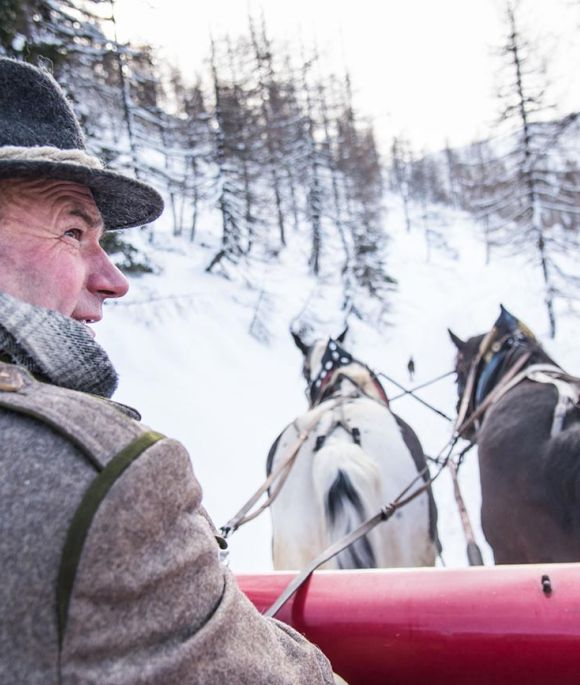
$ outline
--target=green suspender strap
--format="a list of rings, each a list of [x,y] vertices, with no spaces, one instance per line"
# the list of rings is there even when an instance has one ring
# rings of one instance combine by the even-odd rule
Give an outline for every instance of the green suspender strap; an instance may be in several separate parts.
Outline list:
[[[144,433],[138,437],[108,462],[89,486],[74,515],[69,528],[63,550],[57,581],[57,619],[59,647],[60,652],[63,643],[67,622],[70,600],[80,558],[92,521],[100,505],[116,481],[132,463],[152,445],[166,436],[152,431]]]

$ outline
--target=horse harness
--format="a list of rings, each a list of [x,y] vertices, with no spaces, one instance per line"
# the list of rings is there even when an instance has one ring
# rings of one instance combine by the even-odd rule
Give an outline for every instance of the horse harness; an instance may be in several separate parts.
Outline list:
[[[569,375],[560,368],[551,364],[533,364],[523,370],[502,388],[502,392],[494,399],[496,401],[514,387],[525,380],[552,385],[557,389],[558,399],[554,411],[551,430],[551,438],[563,430],[565,418],[572,409],[578,406],[580,399],[580,378]]]
[[[369,396],[365,391],[356,384],[354,380],[346,374],[339,372],[343,367],[355,364],[365,369],[369,374],[380,401],[388,407],[389,403],[387,395],[376,375],[368,366],[353,358],[351,354],[342,348],[337,341],[330,338],[321,361],[321,368],[318,374],[310,383],[308,390],[311,408],[319,404],[332,395],[333,391],[342,379],[348,379],[351,383],[359,388],[361,394]]]
[[[239,528],[256,517],[273,503],[281,490],[292,468],[302,446],[321,422],[325,416],[330,419],[322,432],[317,435],[314,452],[320,451],[327,438],[333,431],[340,427],[350,434],[355,444],[361,445],[360,428],[349,426],[344,416],[344,405],[360,397],[366,397],[388,408],[388,400],[385,392],[375,374],[365,365],[357,361],[334,340],[330,340],[323,356],[321,370],[309,387],[309,393],[311,400],[310,410],[320,407],[324,403],[329,403],[322,412],[316,414],[311,422],[303,428],[294,422],[298,437],[279,464],[269,474],[264,482],[241,508],[220,530],[224,540]],[[373,397],[341,369],[351,364],[358,364],[368,372],[378,397]],[[352,391],[338,397],[333,395],[340,386],[343,380],[352,384]],[[267,494],[266,502],[254,509],[263,494]],[[340,417],[336,420],[335,413],[338,409]]]
[[[344,406],[352,401],[361,397],[365,397],[379,402],[388,408],[389,404],[386,393],[377,377],[369,367],[356,360],[334,340],[330,338],[321,361],[321,370],[309,386],[309,394],[311,402],[311,409],[321,404],[328,399],[336,399],[337,403],[328,410],[331,412],[329,425],[316,438],[314,453],[318,452],[324,445],[327,439],[337,428],[341,428],[350,435],[356,445],[361,446],[361,433],[359,428],[355,426],[349,426],[344,414]],[[369,375],[378,398],[372,397],[350,376],[341,369],[354,363],[365,369]],[[337,398],[335,394],[341,387],[344,380],[352,385],[352,390],[346,394],[342,394]],[[341,415],[336,418],[337,411]]]
[[[508,355],[523,344],[528,337],[535,338],[527,329],[512,331],[497,340],[493,339],[497,333],[495,326],[483,339],[478,354],[472,362],[461,401],[456,425],[458,434],[464,433],[467,428],[474,424],[478,430],[486,412],[508,392],[525,380],[553,385],[558,393],[558,398],[554,411],[551,430],[551,438],[563,430],[565,418],[571,410],[580,404],[580,378],[570,375],[554,364],[539,363],[524,367],[532,356],[531,352],[525,352],[499,381],[495,382],[504,362],[508,359]],[[483,361],[485,365],[478,376],[478,369]],[[468,416],[470,406],[473,412]]]
[[[347,380],[352,383],[353,387],[352,391],[348,394],[337,397],[327,397],[327,399],[334,399],[335,403],[323,414],[317,426],[323,429],[317,435],[314,448],[315,453],[322,449],[327,439],[336,429],[341,428],[350,435],[354,443],[359,446],[361,445],[361,432],[359,428],[355,426],[350,426],[344,414],[345,406],[354,400],[367,395],[350,377],[342,373],[338,373],[336,378],[328,388],[335,388],[340,387],[341,380]],[[326,417],[327,421],[323,421]]]

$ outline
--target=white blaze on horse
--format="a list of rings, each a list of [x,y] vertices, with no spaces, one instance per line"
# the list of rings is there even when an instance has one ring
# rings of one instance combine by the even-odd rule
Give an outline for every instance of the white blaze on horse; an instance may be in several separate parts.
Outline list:
[[[386,395],[377,378],[367,366],[354,359],[341,347],[346,331],[336,339],[319,340],[311,346],[306,346],[297,334],[292,334],[296,344],[304,354],[304,375],[309,385],[310,409],[285,429],[273,445],[268,456],[267,471],[272,472],[294,452],[296,457],[284,483],[270,507],[273,527],[273,561],[275,569],[302,569],[328,546],[350,532],[396,498],[427,465],[420,443],[411,428],[390,411]],[[434,564],[438,549],[436,523],[437,513],[432,495],[429,491],[420,495],[396,513],[390,521],[382,523],[325,564],[322,568],[337,569],[426,566]],[[429,479],[426,469],[423,479]]]

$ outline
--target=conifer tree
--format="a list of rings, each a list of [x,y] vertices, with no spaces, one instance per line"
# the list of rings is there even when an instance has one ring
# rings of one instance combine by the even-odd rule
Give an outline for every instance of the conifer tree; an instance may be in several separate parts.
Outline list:
[[[547,120],[546,82],[543,70],[537,63],[537,53],[523,34],[519,3],[508,0],[505,5],[505,23],[506,39],[502,49],[506,76],[499,93],[502,121],[510,127],[501,146],[501,155],[496,152],[494,158],[497,170],[502,172],[491,183],[482,187],[482,197],[478,203],[479,213],[489,219],[489,231],[495,243],[506,246],[515,251],[527,253],[539,267],[543,281],[544,299],[548,316],[550,337],[554,337],[556,332],[555,298],[560,295],[566,297],[574,280],[562,267],[560,262],[577,249],[575,232],[565,230],[564,225],[574,226],[579,211],[575,203],[578,188],[575,178],[570,185],[569,171],[556,151],[563,134],[574,117],[557,122]],[[555,216],[560,217],[557,224],[553,220]]]
[[[315,275],[319,275],[322,245],[322,222],[323,192],[321,179],[322,167],[321,154],[317,140],[317,122],[314,109],[314,102],[308,75],[312,65],[311,61],[304,60],[302,72],[302,87],[305,98],[306,109],[305,114],[305,128],[304,135],[307,165],[307,205],[306,214],[309,222],[311,233],[311,247],[309,261],[309,265]]]
[[[280,142],[278,114],[280,108],[279,103],[279,85],[274,75],[272,49],[271,43],[267,36],[265,25],[263,22],[261,37],[257,33],[252,16],[249,20],[250,36],[256,64],[258,83],[258,96],[260,101],[261,127],[263,146],[263,163],[270,177],[270,185],[274,197],[279,236],[281,246],[286,246],[286,239],[285,218],[282,203],[282,184],[280,176],[282,154]]]
[[[243,188],[245,180],[240,172],[240,166],[245,158],[246,151],[240,139],[245,122],[244,115],[244,104],[240,97],[240,90],[235,83],[229,83],[221,79],[218,70],[218,59],[216,43],[212,38],[211,57],[211,65],[214,93],[214,121],[215,125],[214,146],[215,164],[217,168],[216,185],[218,206],[221,214],[222,232],[220,248],[206,268],[209,273],[225,258],[235,264],[245,251],[244,243],[249,238],[244,233],[244,204],[247,200],[247,188]]]

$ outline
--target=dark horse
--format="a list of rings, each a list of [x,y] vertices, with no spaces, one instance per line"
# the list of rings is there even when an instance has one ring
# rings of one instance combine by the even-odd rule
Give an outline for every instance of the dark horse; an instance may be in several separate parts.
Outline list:
[[[485,410],[465,436],[474,440],[478,445],[482,498],[481,518],[483,531],[499,564],[524,563],[568,562],[580,560],[580,410],[578,404],[580,393],[580,379],[569,376],[547,355],[530,331],[502,306],[501,313],[490,333],[463,341],[450,331],[451,338],[458,350],[456,366],[461,418],[467,419],[481,408]],[[511,382],[506,385],[506,377],[513,373],[515,365],[522,365]]]

